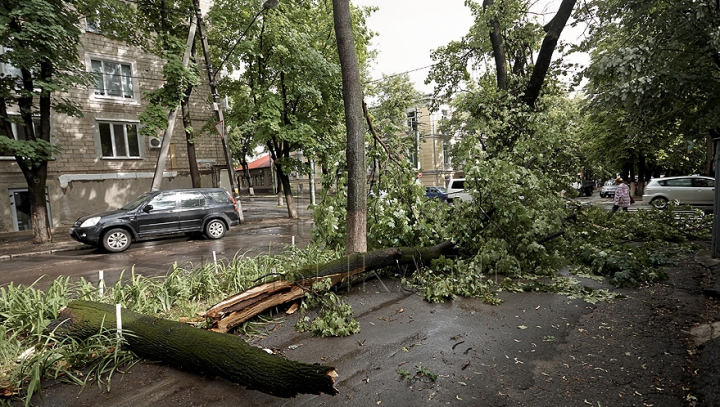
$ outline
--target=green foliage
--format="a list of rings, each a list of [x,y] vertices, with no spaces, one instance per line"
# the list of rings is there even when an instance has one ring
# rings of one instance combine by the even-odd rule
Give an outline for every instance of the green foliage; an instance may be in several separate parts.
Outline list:
[[[58,313],[67,303],[73,290],[68,278],[61,278],[54,281],[46,291],[37,290],[33,286],[27,287],[11,285],[0,288],[0,386],[0,392],[23,398],[27,407],[33,394],[40,393],[42,379],[50,378],[82,385],[95,378],[99,384],[104,383],[109,387],[112,375],[120,367],[129,364],[135,357],[130,353],[119,348],[114,334],[100,333],[83,341],[77,341],[70,338],[59,338],[46,331],[48,324],[58,317]]]
[[[212,22],[209,35],[218,43],[226,45],[220,49],[235,49],[227,55],[226,68],[240,73],[223,78],[222,87],[231,97],[232,109],[226,116],[228,123],[239,129],[232,144],[249,155],[259,146],[269,151],[285,176],[294,170],[303,175],[309,170],[293,152],[301,150],[304,157],[327,169],[337,168],[345,149],[344,113],[342,99],[342,80],[335,39],[331,2],[284,0],[276,7],[267,11],[254,24],[250,24],[257,9],[257,2],[244,0],[239,2],[216,1],[210,14]],[[367,49],[372,34],[364,24],[368,13],[354,9],[353,17],[356,51],[362,65],[370,54]],[[238,38],[237,33],[247,31],[246,36]]]
[[[350,305],[344,301],[336,294],[330,291],[331,285],[331,279],[324,279],[313,284],[311,289],[305,295],[300,307],[300,318],[295,326],[297,330],[301,332],[310,331],[314,335],[323,337],[332,336],[348,336],[360,331],[359,323],[354,318],[354,314]],[[313,320],[306,314],[311,310],[319,307],[317,315]]]
[[[411,382],[413,378],[413,376],[407,369],[399,368],[397,369],[397,373],[403,377],[403,378],[409,382]]]
[[[83,386],[91,381],[110,387],[113,375],[139,359],[119,346],[114,331],[105,330],[83,341],[58,337],[47,331],[48,323],[57,318],[60,310],[72,299],[85,299],[114,304],[119,303],[125,308],[140,313],[170,319],[195,322],[197,327],[205,327],[205,321],[197,317],[211,306],[231,294],[240,292],[261,282],[283,277],[292,279],[289,272],[310,264],[324,263],[337,257],[337,253],[311,248],[301,251],[293,246],[281,254],[252,257],[238,256],[228,263],[211,263],[185,268],[175,264],[164,278],[146,278],[131,271],[129,278],[121,277],[117,283],[109,287],[104,286],[102,296],[98,287],[83,279],[72,284],[68,278],[56,279],[46,291],[11,284],[0,288],[0,394],[11,394],[9,399],[22,399],[27,406],[33,394],[39,393],[41,381],[51,378]],[[353,311],[336,297],[334,304],[351,316]],[[348,323],[345,329],[350,333],[360,328],[354,328]],[[247,333],[251,329],[245,325],[244,329]]]
[[[584,75],[588,78],[588,112],[591,125],[587,130],[587,142],[594,144],[600,158],[620,169],[616,163],[643,166],[658,173],[674,171],[687,174],[707,171],[710,167],[705,158],[707,138],[719,128],[718,82],[715,73],[719,61],[713,56],[718,52],[717,17],[719,11],[717,2],[681,0],[671,2],[657,1],[590,1],[587,6],[580,9],[577,17],[589,23],[588,37],[578,48],[591,53],[591,62]]]
[[[595,289],[581,285],[577,279],[569,277],[562,277],[556,276],[551,279],[532,275],[526,275],[521,278],[523,279],[515,280],[507,278],[497,283],[499,290],[514,292],[532,292],[539,291],[562,295],[574,299],[582,299],[586,302],[593,304],[621,297],[618,293],[603,289]]]
[[[653,209],[627,213],[620,211],[611,217],[599,208],[579,208],[578,221],[566,234],[567,256],[579,267],[579,271],[609,277],[611,282],[616,285],[635,285],[656,281],[665,278],[662,267],[675,264],[674,259],[680,253],[695,249],[691,242],[700,239],[709,239],[712,226],[712,216],[707,216],[701,211],[681,211],[674,204],[664,210]]]
[[[471,261],[441,257],[432,262],[428,267],[416,271],[409,277],[403,279],[404,285],[419,290],[425,300],[434,303],[439,303],[451,300],[457,296],[480,298],[491,305],[499,302],[495,295],[494,283],[488,277],[490,269],[483,270],[482,263],[476,264]]]
[[[416,376],[420,376],[429,378],[432,381],[436,381],[438,376],[427,368],[421,365],[420,365],[416,367],[417,371]]]
[[[438,375],[434,373],[427,368],[421,365],[416,366],[416,372],[413,376],[407,369],[398,368],[396,372],[409,382],[413,381],[417,378],[425,377],[429,378],[433,382],[437,380]]]

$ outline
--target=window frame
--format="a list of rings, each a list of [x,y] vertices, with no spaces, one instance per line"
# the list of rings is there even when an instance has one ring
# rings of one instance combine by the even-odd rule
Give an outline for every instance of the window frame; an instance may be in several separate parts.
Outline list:
[[[138,82],[135,75],[137,71],[137,67],[134,61],[109,56],[93,54],[86,54],[86,64],[88,71],[92,74],[98,74],[102,75],[102,89],[98,91],[98,77],[95,83],[89,89],[90,98],[99,101],[134,103],[139,103],[138,97],[139,91]],[[112,85],[110,81],[116,76],[119,77],[120,96],[110,95]],[[119,68],[119,74],[112,75],[106,72],[106,64],[116,64]],[[100,70],[96,71],[96,63],[100,63]],[[124,72],[122,67],[126,67],[130,72]],[[123,77],[129,76],[128,81],[123,81]]]
[[[95,119],[97,140],[97,144],[99,155],[102,159],[117,160],[129,160],[142,159],[143,152],[141,146],[140,125],[139,121],[131,120],[103,119]],[[124,148],[126,155],[118,155],[117,138],[115,134],[117,126],[122,126],[123,130],[124,144],[121,148]],[[128,126],[134,126],[135,132],[137,155],[130,155],[132,147],[127,132]],[[110,131],[109,140],[104,140],[102,125],[108,125]],[[112,151],[112,155],[105,155],[106,149],[103,143],[108,141],[110,142],[110,147]]]

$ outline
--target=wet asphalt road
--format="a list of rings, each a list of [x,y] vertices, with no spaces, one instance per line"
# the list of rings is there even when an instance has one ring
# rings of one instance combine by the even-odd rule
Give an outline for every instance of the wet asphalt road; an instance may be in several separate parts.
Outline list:
[[[210,240],[203,237],[188,237],[183,235],[161,238],[133,243],[127,251],[120,253],[107,253],[102,250],[89,247],[87,249],[40,254],[0,262],[0,286],[12,283],[16,285],[30,285],[38,280],[35,287],[43,289],[59,276],[81,277],[95,284],[102,269],[106,285],[114,284],[122,274],[127,278],[132,271],[148,277],[165,275],[176,261],[180,267],[215,262],[226,262],[236,256],[244,255],[251,256],[279,251],[292,244],[304,247],[310,242],[312,225],[311,212],[307,210],[309,199],[299,200],[297,207],[302,220],[287,219],[287,206],[278,206],[276,197],[243,200],[243,213],[247,223],[231,228],[221,240]]]
[[[302,395],[292,399],[283,399],[253,391],[221,379],[205,377],[155,364],[144,363],[134,366],[127,375],[114,375],[110,392],[103,386],[90,385],[81,392],[78,387],[45,382],[42,399],[34,398],[33,405],[52,407],[119,407],[196,406],[226,407],[245,406],[414,406],[421,405],[566,407],[584,405],[609,405],[602,391],[631,364],[638,365],[630,372],[644,372],[646,360],[629,356],[621,364],[608,357],[615,368],[609,372],[590,365],[594,381],[568,388],[558,386],[575,379],[569,373],[571,364],[587,365],[570,352],[587,357],[603,356],[603,349],[583,348],[589,330],[597,337],[620,335],[597,309],[609,307],[607,303],[596,305],[558,295],[536,292],[519,294],[501,293],[502,304],[493,306],[471,298],[458,298],[445,304],[432,304],[401,286],[399,281],[373,279],[344,291],[362,328],[360,333],[344,338],[318,338],[293,330],[299,315],[273,315],[274,321],[260,328],[263,332],[251,340],[253,345],[271,349],[291,359],[335,366],[340,374],[337,383],[340,395]],[[103,267],[106,274],[137,264],[136,273],[163,273],[172,261],[210,262],[213,249],[223,258],[230,258],[237,252],[262,253],[287,244],[296,236],[296,244],[303,245],[309,237],[309,221],[265,228],[253,229],[236,228],[221,241],[191,240],[184,237],[138,244],[122,255],[105,255],[91,250],[51,257],[39,263],[48,265],[31,273],[49,273],[61,268],[96,279],[97,268]],[[632,380],[628,384],[612,385],[612,392],[628,394],[625,405],[662,405],[642,403],[646,389],[633,389]],[[425,377],[403,378],[402,370],[414,375],[422,367],[438,376],[434,381]],[[582,279],[582,283],[597,288],[611,288],[605,283]],[[600,205],[608,207],[612,204],[595,196],[584,200],[600,200]],[[615,338],[621,343],[637,336]],[[667,352],[656,357],[662,359],[671,357]]]

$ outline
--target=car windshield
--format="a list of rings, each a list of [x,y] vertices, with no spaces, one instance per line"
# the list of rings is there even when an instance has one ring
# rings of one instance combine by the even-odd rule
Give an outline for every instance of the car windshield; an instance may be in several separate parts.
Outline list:
[[[445,187],[436,187],[439,192],[445,193],[447,192]]]
[[[126,210],[133,210],[138,208],[152,193],[153,192],[148,192],[141,195],[119,209]]]

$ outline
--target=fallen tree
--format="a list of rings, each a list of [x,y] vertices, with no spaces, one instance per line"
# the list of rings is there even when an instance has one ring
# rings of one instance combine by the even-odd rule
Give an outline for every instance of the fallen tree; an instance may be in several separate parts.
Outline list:
[[[450,254],[453,247],[451,242],[447,241],[435,246],[424,248],[406,247],[382,249],[375,251],[344,256],[336,260],[320,265],[307,266],[292,274],[293,279],[283,279],[261,284],[227,298],[214,306],[205,313],[204,317],[212,321],[211,330],[218,332],[226,333],[253,317],[267,310],[277,306],[301,299],[314,282],[327,278],[331,279],[332,285],[336,285],[347,278],[364,272],[397,265],[415,264]]]
[[[123,309],[121,313],[124,345],[141,357],[151,360],[158,360],[185,371],[212,376],[218,376],[256,390],[281,397],[292,397],[298,394],[318,394],[323,393],[334,395],[338,393],[333,381],[337,374],[334,367],[293,361],[251,346],[239,337],[195,328],[186,324],[140,314]],[[114,329],[116,325],[115,307],[108,304],[85,301],[74,301],[61,311],[58,317],[49,327],[57,335],[65,335],[84,340],[104,329]]]

